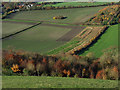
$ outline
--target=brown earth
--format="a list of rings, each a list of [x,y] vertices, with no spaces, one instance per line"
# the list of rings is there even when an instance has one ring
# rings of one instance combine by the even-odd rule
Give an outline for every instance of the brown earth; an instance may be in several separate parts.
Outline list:
[[[76,26],[75,28],[71,28],[73,29],[61,37],[57,40],[55,41],[69,41],[70,40],[83,30],[85,27],[81,26],[80,28],[80,26],[78,27]]]

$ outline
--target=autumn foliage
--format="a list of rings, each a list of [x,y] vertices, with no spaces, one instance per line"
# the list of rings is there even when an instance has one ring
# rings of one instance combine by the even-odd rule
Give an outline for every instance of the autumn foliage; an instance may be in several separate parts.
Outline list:
[[[116,62],[116,60],[110,62],[112,63],[110,64],[104,64],[103,60],[106,59],[106,63],[108,59],[104,58],[103,59],[104,55],[100,58],[96,58],[91,56],[91,54],[90,54],[86,56],[69,55],[65,55],[61,57],[55,56],[45,56],[33,53],[17,52],[11,50],[9,51],[4,50],[3,53],[3,63],[2,61],[3,69],[3,73],[7,74],[4,70],[12,70],[13,75],[14,74],[34,76],[44,76],[42,75],[49,76],[53,76],[70,77],[88,78],[105,79],[114,79],[112,80],[118,79],[118,65]],[[115,52],[114,50],[114,58],[112,55],[111,57],[112,60],[115,59]],[[67,60],[62,60],[62,58],[64,58]],[[111,55],[113,54],[112,53],[108,53]],[[71,59],[69,58],[70,56],[71,58]],[[108,67],[109,65],[109,69]],[[106,57],[106,54],[105,55]],[[109,55],[108,56],[109,58]]]
[[[95,16],[91,18],[86,22],[84,23],[86,24],[93,24],[102,25],[100,24],[105,25],[107,25],[112,24],[119,23],[120,13],[119,14],[120,10],[120,5],[111,5],[113,6],[108,6],[100,10],[99,11],[98,13],[94,15]]]

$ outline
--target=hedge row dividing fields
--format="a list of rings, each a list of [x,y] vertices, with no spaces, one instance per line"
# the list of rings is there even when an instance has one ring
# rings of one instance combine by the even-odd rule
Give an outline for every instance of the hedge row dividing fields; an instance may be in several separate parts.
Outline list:
[[[15,31],[12,33],[6,34],[2,36],[4,37],[0,38],[0,39],[4,39],[12,36],[22,32],[34,27],[42,23],[37,23],[32,25],[31,25],[25,28],[21,29],[17,31]]]
[[[75,37],[70,41],[63,45],[48,52],[47,54],[51,54],[49,55],[53,54],[57,54],[61,52],[65,52],[67,54],[75,54],[77,50],[78,51],[82,50],[82,49],[87,47],[88,46],[102,33],[106,28],[106,26],[99,27],[95,26],[97,27],[87,27],[82,31]]]

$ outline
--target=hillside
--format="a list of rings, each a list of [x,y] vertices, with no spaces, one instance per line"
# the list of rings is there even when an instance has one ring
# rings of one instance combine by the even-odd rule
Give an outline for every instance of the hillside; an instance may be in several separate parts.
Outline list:
[[[81,55],[85,55],[90,52],[93,52],[96,57],[100,57],[103,53],[102,51],[105,49],[106,49],[112,46],[118,46],[118,23],[117,25],[113,25],[109,27],[106,31],[94,45],[86,49],[84,53],[83,52],[79,54]]]

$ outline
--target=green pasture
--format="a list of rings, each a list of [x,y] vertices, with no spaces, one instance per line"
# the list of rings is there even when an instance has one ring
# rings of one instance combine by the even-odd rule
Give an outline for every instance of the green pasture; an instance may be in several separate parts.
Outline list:
[[[4,23],[3,21],[2,26],[2,37],[9,35],[22,30],[31,26],[32,25],[24,24],[14,23],[6,22]]]
[[[108,89],[109,90],[109,88],[112,88],[118,87],[118,81],[116,80],[100,80],[94,79],[78,78],[62,77],[47,77],[41,76],[43,77],[37,76],[3,76],[2,79],[2,88],[108,88]]]
[[[77,23],[83,22],[87,20],[91,17],[101,9],[105,7],[106,6],[100,6],[102,7],[97,7],[81,8],[66,9],[50,10],[39,10],[25,11],[21,11],[14,14],[11,14],[11,19],[27,20],[40,21],[47,21],[59,23],[68,23],[77,24],[75,23],[79,24]],[[68,18],[61,20],[54,20],[53,18],[54,16],[58,16],[60,15],[65,16]]]
[[[113,46],[118,46],[118,23],[117,25],[113,25],[109,27],[106,31],[95,44],[87,49],[84,53],[80,54],[81,55],[85,55],[90,52],[93,52],[96,57],[100,57],[103,53],[103,49],[104,50]]]
[[[82,2],[61,2],[63,3],[50,4],[43,5],[43,7],[52,7],[50,6],[55,7],[62,7],[67,6],[65,7],[72,6],[93,6],[106,4],[109,2],[96,2],[92,3]]]
[[[7,38],[3,40],[3,47],[4,49],[11,48],[23,50],[28,51],[38,52],[42,52],[43,53],[59,46],[65,43],[66,42],[57,42],[56,40],[63,36],[65,34],[72,29],[67,28],[57,27],[49,26],[45,26],[39,25],[37,26],[32,28],[18,34],[14,36]]]

